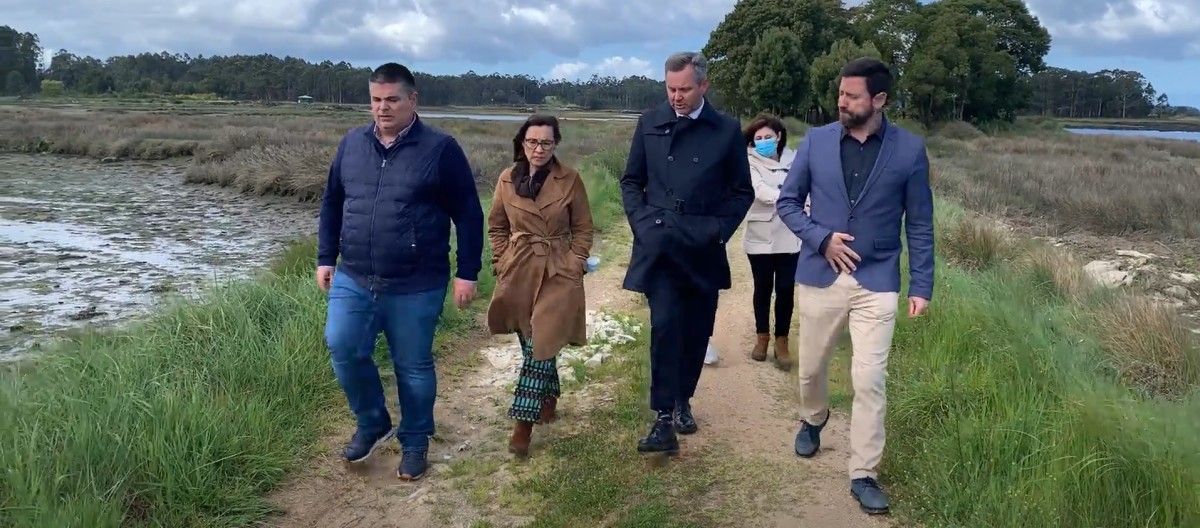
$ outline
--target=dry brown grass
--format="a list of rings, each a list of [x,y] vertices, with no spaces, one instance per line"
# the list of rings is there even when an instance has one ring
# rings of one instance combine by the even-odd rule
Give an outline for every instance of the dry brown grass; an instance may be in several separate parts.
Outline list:
[[[1042,244],[1031,244],[1017,259],[1018,268],[1027,271],[1037,284],[1046,288],[1060,297],[1071,300],[1082,301],[1095,293],[1098,287],[1083,272],[1083,262],[1067,251]]]
[[[943,254],[959,266],[969,269],[977,270],[985,268],[1000,260],[1011,250],[1012,242],[1007,234],[998,226],[984,219],[973,216],[963,216],[956,221],[950,222],[937,232],[939,246]]]
[[[192,164],[186,172],[185,181],[235,187],[246,192],[293,195],[307,200],[321,197],[328,169],[338,141],[348,129],[368,122],[366,113],[281,112],[256,114],[206,113],[161,109],[154,111],[134,111],[88,108],[0,107],[0,151],[39,152],[122,159],[161,159],[193,156]],[[519,126],[518,122],[478,121],[462,119],[429,119],[430,123],[454,135],[468,156],[477,184],[486,189],[512,161],[512,138]],[[633,125],[629,122],[567,121],[563,122],[564,141],[558,154],[565,162],[575,164],[584,157],[601,150],[624,146]]]
[[[1045,218],[1062,230],[1083,229],[1099,234],[1123,234],[1142,232],[1189,237],[1200,236],[1200,207],[1195,206],[1194,191],[1200,184],[1200,169],[1195,160],[1200,154],[1200,146],[1182,142],[1087,136],[1045,136],[1034,137],[987,137],[969,140],[934,138],[929,142],[934,159],[935,191],[973,209],[996,213]]]
[[[1122,293],[1110,296],[1092,315],[1107,356],[1126,384],[1142,388],[1151,395],[1177,397],[1184,395],[1200,381],[1200,354],[1190,332],[1173,308],[1141,295]]]

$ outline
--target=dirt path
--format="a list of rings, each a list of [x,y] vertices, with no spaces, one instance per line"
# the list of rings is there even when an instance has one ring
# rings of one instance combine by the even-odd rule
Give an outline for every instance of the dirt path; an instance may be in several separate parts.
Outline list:
[[[467,527],[477,520],[486,518],[494,526],[523,525],[529,520],[508,516],[498,506],[470,496],[481,491],[472,487],[471,475],[481,467],[493,472],[506,472],[512,456],[506,452],[511,423],[505,415],[511,398],[511,389],[521,354],[512,336],[477,336],[460,347],[470,352],[439,360],[439,392],[435,412],[437,432],[430,445],[430,473],[417,483],[402,482],[394,476],[400,455],[394,443],[357,466],[344,463],[339,455],[342,443],[353,428],[352,419],[339,409],[313,465],[303,471],[270,498],[281,514],[263,524],[274,527],[322,527],[423,528],[439,526]],[[607,265],[585,278],[589,310],[636,311],[637,295],[620,288],[624,266]],[[564,394],[559,404],[560,422],[536,429],[532,448],[536,451],[545,439],[562,435],[554,430],[572,427],[587,410],[581,406],[605,400],[588,386]],[[394,379],[384,379],[395,421]]]
[[[777,482],[779,496],[777,502],[762,511],[765,526],[787,527],[856,528],[889,526],[889,519],[864,515],[849,493],[846,469],[848,453],[848,416],[835,410],[827,428],[822,432],[822,450],[814,459],[804,460],[794,455],[793,442],[798,425],[796,401],[796,374],[779,371],[769,362],[760,363],[749,359],[749,353],[755,337],[750,269],[739,237],[729,244],[729,256],[735,288],[721,293],[713,342],[720,352],[720,363],[706,367],[693,403],[700,429],[698,434],[685,440],[691,446],[730,449],[743,459],[766,462],[765,467],[774,474],[767,480]],[[795,350],[794,329],[791,349]]]
[[[471,352],[439,362],[438,434],[431,443],[429,477],[416,483],[401,482],[393,475],[400,455],[393,446],[356,467],[343,463],[337,453],[353,422],[338,412],[314,465],[305,470],[271,498],[282,513],[264,524],[275,527],[394,527],[471,526],[477,519],[487,519],[491,526],[520,526],[531,520],[507,515],[499,505],[470,494],[493,491],[471,489],[471,473],[484,466],[489,473],[507,473],[511,459],[506,450],[510,422],[504,416],[519,353],[510,337],[478,337],[463,347]],[[801,460],[791,452],[795,428],[795,377],[748,358],[748,348],[754,336],[749,286],[741,286],[721,294],[715,342],[721,351],[721,363],[705,369],[694,405],[702,432],[683,439],[684,456],[718,457],[731,450],[741,460],[747,461],[755,475],[749,477],[732,470],[711,492],[720,497],[747,497],[741,487],[768,483],[775,488],[760,495],[750,494],[752,518],[730,519],[735,526],[816,527],[826,528],[890,526],[886,520],[866,517],[849,495],[846,471],[848,417],[837,412],[823,435],[822,454],[811,460]],[[625,266],[611,263],[586,279],[589,308],[630,312],[645,308],[639,296],[620,288]],[[535,451],[543,439],[561,436],[554,428],[571,427],[598,399],[589,386],[564,395],[559,407],[564,419],[533,438]],[[739,240],[729,245],[734,285],[751,284],[747,261]]]

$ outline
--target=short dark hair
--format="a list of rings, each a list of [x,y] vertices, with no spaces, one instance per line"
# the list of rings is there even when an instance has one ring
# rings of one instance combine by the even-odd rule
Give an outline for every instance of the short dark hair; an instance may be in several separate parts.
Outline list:
[[[782,154],[784,148],[787,142],[787,130],[782,121],[777,117],[771,114],[759,114],[759,115],[746,126],[743,132],[747,148],[753,146],[755,133],[763,127],[768,127],[775,131],[779,138],[777,145],[777,154]]]
[[[415,91],[416,87],[415,77],[408,68],[400,64],[391,62],[381,65],[375,69],[370,77],[369,81],[373,83],[393,84],[396,83],[403,85],[408,92]]]
[[[869,95],[873,97],[880,93],[886,93],[890,95],[893,82],[892,74],[889,68],[880,60],[868,57],[863,57],[853,60],[846,64],[841,72],[841,77],[861,77],[865,78]]]

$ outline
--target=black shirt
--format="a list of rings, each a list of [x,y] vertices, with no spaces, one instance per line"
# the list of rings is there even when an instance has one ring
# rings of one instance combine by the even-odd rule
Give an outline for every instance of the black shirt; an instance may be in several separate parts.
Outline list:
[[[848,201],[851,207],[855,205],[876,162],[882,146],[883,136],[886,132],[887,125],[886,121],[882,121],[879,129],[868,136],[865,142],[861,143],[844,128],[840,146],[840,155]],[[829,240],[828,236],[818,248],[823,256]]]
[[[855,205],[874,166],[882,146],[883,136],[886,132],[886,123],[881,123],[880,128],[868,136],[865,142],[860,143],[857,139],[850,134],[848,129],[844,129],[840,145],[840,153],[844,179],[851,208]]]

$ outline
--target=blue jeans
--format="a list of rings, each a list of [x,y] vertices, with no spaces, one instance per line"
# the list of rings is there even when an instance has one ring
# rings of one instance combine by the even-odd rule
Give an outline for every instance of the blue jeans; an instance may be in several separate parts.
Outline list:
[[[356,417],[359,430],[375,432],[387,430],[392,427],[378,370],[372,356],[378,334],[382,331],[386,338],[396,378],[401,418],[397,436],[403,448],[409,450],[425,450],[434,429],[433,411],[437,386],[432,350],[434,335],[446,293],[446,288],[409,294],[373,293],[357,284],[350,276],[338,270],[334,277],[330,291],[325,336],[331,355],[333,370]]]

